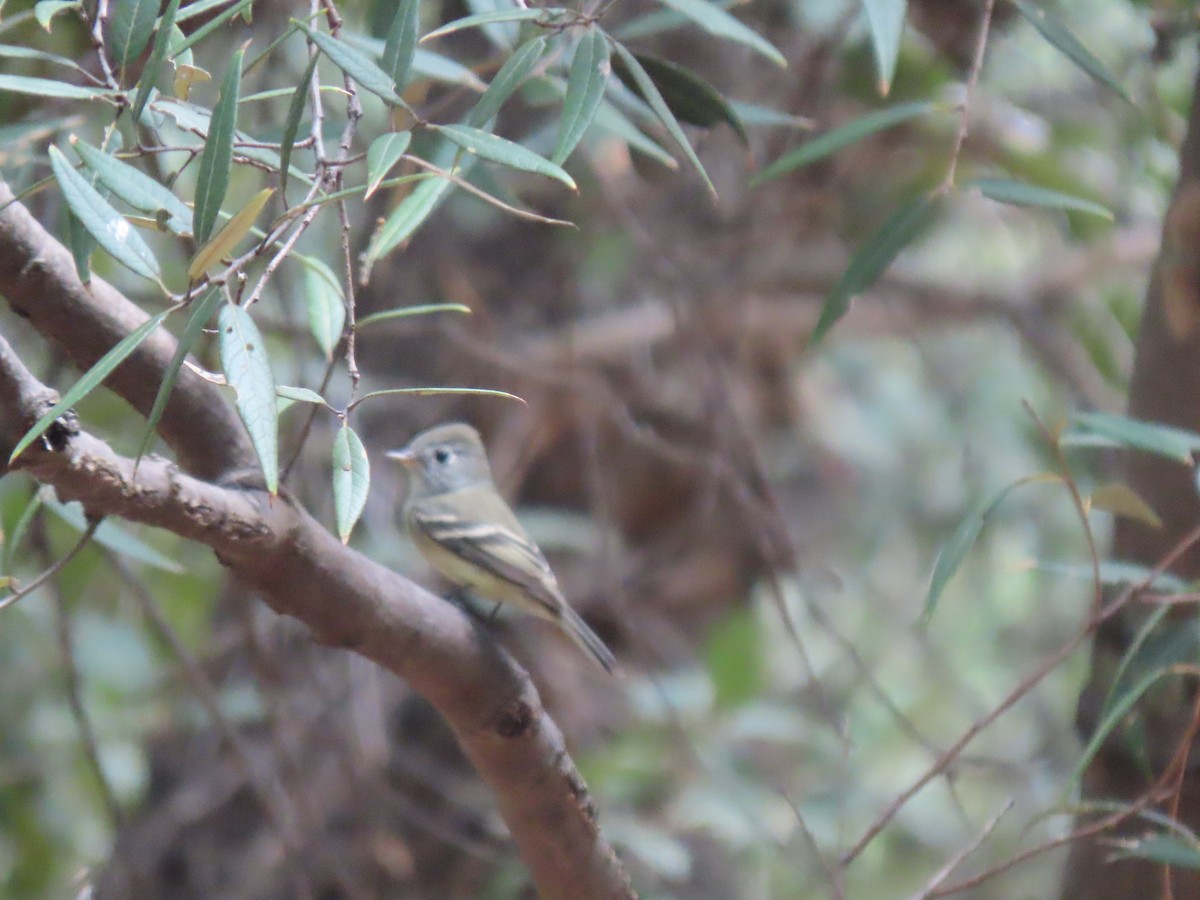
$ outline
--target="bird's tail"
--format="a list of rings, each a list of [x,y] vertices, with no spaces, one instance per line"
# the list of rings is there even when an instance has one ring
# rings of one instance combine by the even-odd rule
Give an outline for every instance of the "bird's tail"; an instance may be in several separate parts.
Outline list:
[[[564,604],[562,608],[562,618],[561,622],[563,629],[573,641],[593,658],[610,674],[614,673],[616,661],[614,656],[604,643],[574,610]]]

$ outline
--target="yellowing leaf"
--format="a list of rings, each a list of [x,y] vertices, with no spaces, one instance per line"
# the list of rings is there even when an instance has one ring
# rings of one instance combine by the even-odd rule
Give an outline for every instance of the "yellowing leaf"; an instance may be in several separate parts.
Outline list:
[[[1162,520],[1151,506],[1127,484],[1117,482],[1099,486],[1091,495],[1089,499],[1091,507],[1104,510],[1114,514],[1138,521],[1160,530],[1163,526]]]
[[[228,223],[199,250],[188,269],[189,279],[195,280],[201,277],[211,265],[230,253],[248,232],[266,204],[274,192],[275,188],[268,188],[261,191],[230,219]]]

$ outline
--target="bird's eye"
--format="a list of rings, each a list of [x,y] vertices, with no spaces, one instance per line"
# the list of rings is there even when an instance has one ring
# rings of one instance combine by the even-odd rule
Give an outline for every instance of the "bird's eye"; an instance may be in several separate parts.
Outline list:
[[[443,465],[450,461],[452,454],[448,449],[440,448],[435,451],[434,456],[437,463]]]

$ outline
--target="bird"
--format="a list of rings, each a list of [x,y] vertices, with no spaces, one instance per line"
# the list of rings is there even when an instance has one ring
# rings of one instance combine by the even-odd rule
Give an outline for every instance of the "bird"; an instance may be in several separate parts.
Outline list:
[[[405,448],[387,452],[386,456],[405,467],[410,487],[401,515],[415,546],[432,566],[457,587],[498,605],[506,603],[554,623],[577,645],[611,675],[615,672],[617,660],[605,644],[568,604],[549,565],[537,544],[530,539],[507,503],[496,490],[485,448],[478,431],[467,423],[455,422],[430,428],[416,435]]]

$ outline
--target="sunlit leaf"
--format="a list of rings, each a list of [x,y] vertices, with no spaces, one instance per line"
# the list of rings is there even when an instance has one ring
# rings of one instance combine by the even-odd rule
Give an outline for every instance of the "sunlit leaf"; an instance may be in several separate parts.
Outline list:
[[[611,72],[611,56],[607,39],[596,27],[586,31],[577,45],[569,72],[562,116],[555,148],[551,156],[553,162],[560,164],[566,160],[582,138],[595,117],[603,98],[608,77]]]
[[[140,55],[151,37],[159,11],[159,0],[113,0],[109,7],[109,17],[107,21],[107,38],[112,60],[123,73]]]
[[[865,115],[831,131],[807,141],[799,147],[787,153],[755,175],[751,180],[752,185],[760,184],[827,157],[839,150],[868,136],[898,124],[922,117],[940,108],[937,104],[927,101],[907,102]]]
[[[218,318],[220,355],[223,372],[228,382],[237,391],[236,406],[259,459],[268,491],[274,495],[278,489],[278,434],[276,389],[263,339],[249,313],[241,307],[227,304],[221,308]]]
[[[343,426],[334,438],[332,480],[337,532],[343,543],[347,543],[353,528],[361,515],[366,503],[370,481],[368,456],[362,443],[355,432],[348,426]]]
[[[707,0],[662,0],[663,4],[685,15],[703,29],[715,36],[743,44],[751,48],[780,67],[786,67],[787,61],[779,51],[768,41],[730,14]]]
[[[577,189],[574,181],[565,170],[523,146],[474,127],[463,125],[444,125],[435,127],[438,132],[467,151],[485,159],[516,169],[546,176],[558,180],[572,189]]]
[[[56,146],[50,146],[49,153],[51,167],[70,209],[89,234],[115,259],[137,274],[155,282],[160,282],[160,272],[157,260],[135,229],[116,211],[86,179],[75,170]]]
[[[175,352],[165,371],[146,423],[146,430],[135,457],[140,460],[148,448],[166,407],[184,361],[204,329],[208,324],[222,296],[219,288],[210,288],[204,295],[192,301],[192,313],[181,335]]]
[[[214,264],[231,253],[236,246],[249,232],[255,221],[273,194],[275,188],[267,188],[260,191],[219,230],[206,244],[199,249],[188,269],[189,280],[198,280]]]
[[[151,317],[127,335],[106,353],[69,389],[64,393],[59,401],[39,419],[19,441],[9,457],[9,464],[43,434],[52,423],[78,403],[100,384],[147,338],[176,307],[171,307]]]
[[[872,43],[880,80],[879,87],[881,94],[885,96],[889,94],[895,71],[907,9],[907,0],[862,0],[867,16]]]
[[[311,28],[301,21],[293,19],[292,23],[305,32],[312,41],[333,63],[362,87],[391,104],[402,104],[403,102],[395,92],[392,78],[369,57],[347,43]]]
[[[419,36],[420,20],[420,7],[419,0],[400,0],[387,35],[382,60],[383,71],[390,77],[398,93],[402,92],[407,85],[412,68]]]
[[[227,191],[231,171],[242,66],[245,46],[235,52],[223,82],[219,97],[210,117],[204,148],[200,158],[193,217],[193,233],[198,243],[205,243],[211,235]]]
[[[285,194],[289,173],[290,163],[300,123],[309,95],[313,75],[320,56],[314,53],[311,57],[293,94],[284,122],[284,127],[281,139],[280,160],[281,195]]]
[[[637,58],[620,43],[612,43],[617,53],[616,70],[620,72],[619,63],[623,64],[636,88],[637,93],[646,101],[701,177],[712,196],[716,197],[716,191],[694,150],[688,142],[676,118],[665,101],[657,87]]]
[[[981,178],[968,183],[964,187],[977,189],[986,197],[995,201],[1013,205],[1040,207],[1085,213],[1112,221],[1114,217],[1113,213],[1102,205],[1089,200],[1054,190],[1003,178]]]
[[[898,254],[919,234],[930,219],[935,208],[935,197],[924,193],[908,201],[892,214],[855,255],[825,302],[810,341],[811,345],[818,343],[835,323],[848,311],[851,300],[872,286],[891,264]]]
[[[483,95],[466,119],[466,124],[483,129],[491,119],[497,115],[502,105],[528,77],[544,52],[548,41],[543,37],[537,37],[525,43],[512,54],[496,74]]]
[[[1133,102],[1121,84],[1100,60],[1092,54],[1064,24],[1041,7],[1027,0],[1012,0],[1017,9],[1042,35],[1049,43],[1060,51],[1087,74],[1128,102]]]
[[[373,141],[367,151],[367,187],[364,199],[371,196],[388,173],[407,151],[412,139],[411,131],[388,132]]]
[[[160,19],[154,38],[151,54],[139,78],[138,87],[131,113],[134,122],[139,120],[157,80],[170,45],[171,30],[174,26],[180,0],[170,0]]]
[[[136,209],[152,214],[163,211],[167,214],[166,223],[168,228],[178,234],[190,234],[192,211],[172,191],[138,169],[72,135],[71,145],[84,162],[96,175],[99,181],[116,196]]]

